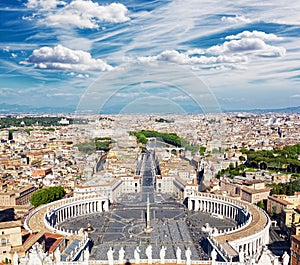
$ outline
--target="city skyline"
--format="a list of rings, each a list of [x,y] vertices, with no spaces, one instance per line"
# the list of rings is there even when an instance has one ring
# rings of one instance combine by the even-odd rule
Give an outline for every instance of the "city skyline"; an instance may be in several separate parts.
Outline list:
[[[266,3],[245,0],[238,3],[224,3],[220,5],[219,1],[190,1],[186,3],[179,1],[149,1],[145,4],[141,1],[85,1],[30,0],[26,1],[12,1],[0,4],[1,22],[0,52],[1,56],[0,92],[2,99],[0,103],[26,105],[34,108],[51,107],[58,109],[66,108],[75,109],[90,89],[96,87],[98,98],[107,95],[108,87],[100,86],[121,69],[132,69],[140,65],[146,78],[131,79],[127,87],[117,87],[107,98],[112,100],[107,111],[117,113],[125,109],[137,110],[151,99],[154,103],[161,99],[167,109],[173,109],[166,103],[173,103],[184,112],[190,112],[185,107],[190,99],[201,98],[207,91],[217,108],[222,110],[280,108],[300,106],[299,75],[299,18],[300,4],[295,2],[288,5],[282,2]],[[195,77],[200,82],[180,82],[180,77],[167,70],[170,65],[177,69],[183,69],[184,78]],[[159,78],[151,76],[148,71],[154,64],[165,69]],[[204,101],[195,100],[202,110],[206,108]],[[118,103],[128,96],[125,106]],[[192,90],[186,89],[192,86]]]

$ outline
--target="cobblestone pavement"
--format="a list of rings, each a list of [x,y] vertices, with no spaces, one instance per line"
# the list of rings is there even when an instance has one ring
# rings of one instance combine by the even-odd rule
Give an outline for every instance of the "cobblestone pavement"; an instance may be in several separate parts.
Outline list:
[[[146,258],[145,253],[146,248],[150,243],[152,247],[152,254],[154,259],[159,258],[159,253],[162,246],[167,247],[166,256],[167,259],[175,259],[177,246],[182,250],[182,258],[185,258],[184,254],[186,249],[189,247],[192,253],[192,259],[208,259],[206,243],[205,237],[208,236],[201,231],[202,226],[209,222],[211,227],[215,227],[221,229],[237,226],[230,220],[214,218],[208,214],[200,213],[189,213],[184,205],[166,197],[165,195],[157,194],[153,197],[158,198],[151,205],[151,212],[150,210],[152,232],[148,233],[145,232],[146,222],[146,206],[144,199],[140,200],[140,196],[135,194],[124,196],[119,200],[123,203],[118,203],[111,206],[110,212],[83,216],[67,220],[61,224],[62,228],[74,230],[90,227],[89,236],[93,243],[90,259],[99,260],[107,260],[107,251],[112,246],[114,250],[114,259],[118,259],[118,251],[122,246],[125,250],[125,259],[133,259],[133,255],[135,247],[140,245],[141,253],[141,259]]]

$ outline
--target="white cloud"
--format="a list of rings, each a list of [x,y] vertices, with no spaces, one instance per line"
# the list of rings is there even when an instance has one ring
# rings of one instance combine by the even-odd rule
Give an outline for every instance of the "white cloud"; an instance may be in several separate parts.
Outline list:
[[[181,53],[175,50],[166,50],[156,56],[142,57],[138,57],[139,61],[143,62],[164,61],[181,64],[187,64],[194,65],[198,64],[203,65],[217,64],[228,63],[242,63],[247,62],[247,57],[245,56],[228,56],[224,55],[214,56],[190,56],[187,54],[194,54],[192,51],[192,53],[188,51],[184,53]]]
[[[79,50],[72,50],[68,48],[61,45],[58,45],[53,48],[49,47],[43,47],[39,49],[34,50],[32,54],[27,61],[28,62],[34,64],[35,67],[41,69],[56,69],[63,70],[86,71],[106,71],[114,69],[109,65],[101,59],[96,59],[92,58],[91,54],[87,52]]]
[[[295,95],[291,95],[290,98],[299,99],[300,99],[300,94],[293,94]]]
[[[206,52],[202,49],[197,48],[193,49],[192,49],[185,52],[186,55],[200,55],[205,53]]]
[[[266,44],[265,41],[258,38],[243,38],[243,39],[227,41],[221,45],[216,45],[211,47],[206,51],[212,54],[234,53],[251,52],[256,55],[260,56],[273,57],[280,57],[285,56],[286,51],[284,47],[279,47],[271,45]]]
[[[63,5],[67,4],[63,1],[51,0],[28,0],[27,5],[26,3],[27,8],[34,9],[38,9],[47,10],[56,8],[59,5]]]
[[[68,25],[75,27],[92,29],[99,28],[99,23],[102,22],[121,23],[130,20],[127,14],[128,10],[123,4],[119,3],[112,3],[108,5],[104,5],[102,6],[97,3],[90,0],[75,0],[70,3],[56,9],[54,12],[50,12],[46,13],[43,21],[47,26],[64,27]],[[48,1],[55,2],[57,0],[49,0]],[[38,0],[36,0],[30,0],[34,2]],[[43,2],[44,0],[38,1]],[[55,4],[51,4],[54,6]]]
[[[67,97],[80,96],[80,95],[72,93],[65,93],[61,92],[59,93],[55,93],[51,94],[49,93],[48,92],[47,97]]]
[[[246,38],[258,38],[263,40],[270,41],[282,40],[282,38],[277,36],[277,35],[270,33],[266,33],[261,31],[257,31],[255,30],[251,32],[249,31],[244,31],[236,35],[231,35],[226,37],[227,40],[241,39]]]
[[[177,95],[179,96],[172,97],[171,100],[185,100],[189,99],[189,96],[185,95]]]
[[[250,23],[252,22],[251,19],[247,18],[244,16],[237,15],[235,16],[224,16],[220,19],[224,22],[233,23]]]

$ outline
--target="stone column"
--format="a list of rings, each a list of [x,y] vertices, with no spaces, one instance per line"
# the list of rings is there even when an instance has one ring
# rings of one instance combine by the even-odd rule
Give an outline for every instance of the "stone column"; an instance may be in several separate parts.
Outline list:
[[[105,211],[109,211],[109,201],[107,200],[106,199],[103,206],[104,210]]]
[[[192,201],[189,197],[188,200],[188,209],[189,211],[193,210],[192,207]]]
[[[253,242],[252,240],[249,244],[249,255],[252,256],[253,254]]]
[[[199,200],[197,198],[195,201],[195,209],[193,210],[198,211],[199,211],[199,206],[200,208],[199,204]]]

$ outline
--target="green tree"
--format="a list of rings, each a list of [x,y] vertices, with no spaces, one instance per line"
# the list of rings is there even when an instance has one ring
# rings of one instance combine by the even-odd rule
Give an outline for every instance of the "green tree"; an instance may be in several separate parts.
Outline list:
[[[34,206],[36,207],[40,205],[50,203],[50,202],[58,200],[64,197],[66,193],[63,187],[59,186],[57,187],[43,188],[38,190],[34,193],[32,195],[30,198],[30,203]]]
[[[265,210],[265,206],[263,201],[259,201],[258,203],[257,201],[257,206],[260,207],[260,208]]]
[[[243,162],[246,161],[245,157],[243,156],[239,156],[239,161]]]
[[[206,147],[205,146],[201,146],[200,149],[199,153],[200,151],[200,155],[204,156],[206,149]]]

